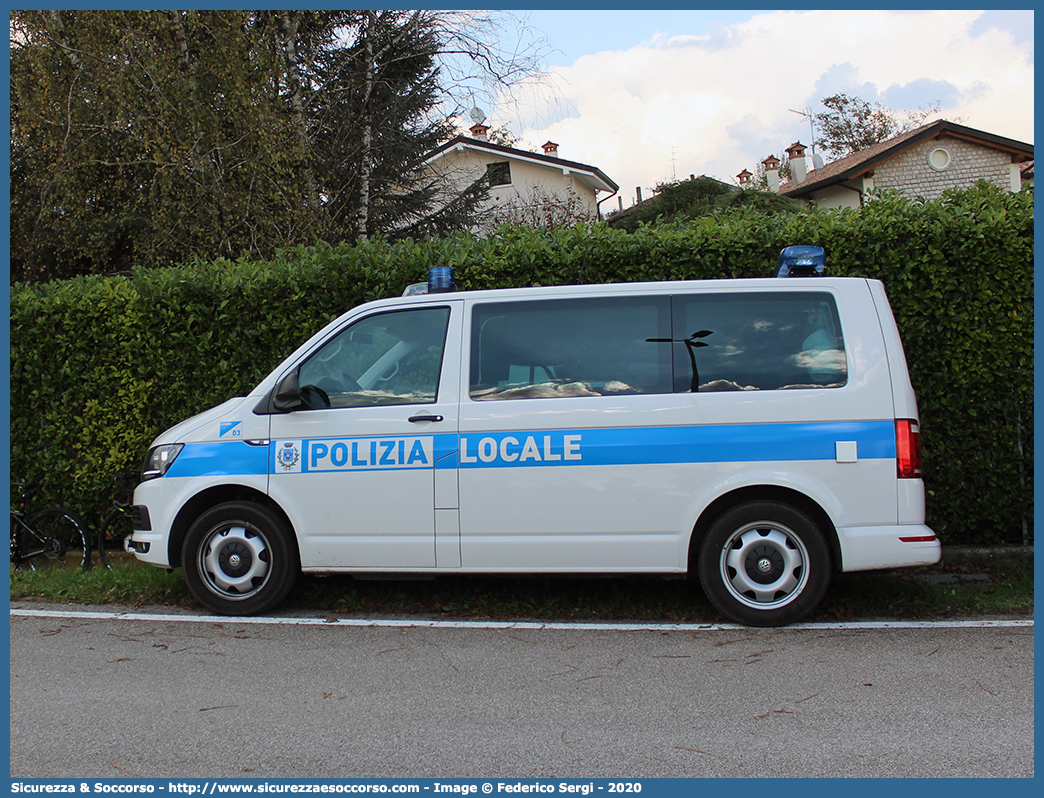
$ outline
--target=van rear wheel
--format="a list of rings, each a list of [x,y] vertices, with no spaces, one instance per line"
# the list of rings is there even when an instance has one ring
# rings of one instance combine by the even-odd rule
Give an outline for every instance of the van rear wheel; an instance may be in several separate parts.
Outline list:
[[[251,502],[234,501],[217,505],[200,515],[190,527],[182,547],[182,565],[187,585],[195,597],[208,608],[225,615],[251,615],[270,609],[283,601],[293,586],[300,569],[297,548],[287,523],[267,508]]]
[[[738,506],[726,512],[712,525],[701,546],[698,567],[700,580],[707,597],[718,610],[731,619],[747,625],[769,627],[792,623],[811,611],[822,599],[830,579],[830,556],[823,534],[807,515],[790,505],[771,501],[753,501]]]

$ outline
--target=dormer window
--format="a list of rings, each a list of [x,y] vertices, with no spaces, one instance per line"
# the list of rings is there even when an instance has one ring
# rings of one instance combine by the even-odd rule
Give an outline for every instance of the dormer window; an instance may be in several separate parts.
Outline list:
[[[505,161],[503,162],[496,162],[487,164],[486,176],[490,186],[492,187],[511,184],[510,162]]]

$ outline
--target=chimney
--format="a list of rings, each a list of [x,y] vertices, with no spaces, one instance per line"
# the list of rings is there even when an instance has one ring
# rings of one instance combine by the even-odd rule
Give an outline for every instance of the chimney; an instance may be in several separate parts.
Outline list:
[[[549,141],[542,145],[542,147],[545,155],[557,158],[558,156],[558,144],[550,141]]]
[[[780,186],[780,180],[779,171],[780,161],[771,154],[762,163],[765,169],[766,181],[768,190],[774,192],[779,192]]]
[[[472,138],[484,141],[486,141],[489,128],[488,126],[481,123],[477,123],[470,128],[470,131]]]
[[[737,177],[741,188],[746,188],[750,186],[752,175],[748,170],[745,169],[737,175]]]
[[[640,204],[642,201],[642,194],[641,187],[636,187],[636,204]]]
[[[795,185],[805,182],[807,175],[807,166],[805,158],[805,146],[798,142],[794,142],[786,151],[790,158],[791,180]]]

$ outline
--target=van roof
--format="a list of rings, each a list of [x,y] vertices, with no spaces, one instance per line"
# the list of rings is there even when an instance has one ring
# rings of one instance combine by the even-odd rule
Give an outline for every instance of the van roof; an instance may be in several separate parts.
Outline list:
[[[866,278],[840,277],[791,278],[759,277],[755,278],[727,278],[699,280],[630,282],[486,289],[392,297],[370,302],[365,305],[394,305],[417,302],[441,302],[467,300],[497,301],[510,299],[573,296],[609,296],[617,294],[649,294],[670,292],[752,290],[771,291],[806,291],[820,289],[840,290],[843,285],[867,282]]]

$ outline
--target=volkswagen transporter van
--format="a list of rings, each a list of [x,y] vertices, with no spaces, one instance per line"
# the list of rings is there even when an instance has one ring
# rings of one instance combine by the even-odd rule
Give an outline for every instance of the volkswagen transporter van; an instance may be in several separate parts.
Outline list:
[[[864,278],[794,277],[423,293],[368,303],[351,310],[314,335],[250,392],[176,425],[154,441],[135,497],[134,532],[125,545],[142,561],[166,568],[181,566],[193,594],[210,609],[229,615],[260,613],[283,601],[300,571],[360,574],[695,574],[718,611],[739,622],[762,626],[786,624],[806,615],[822,598],[832,573],[930,564],[939,561],[940,543],[925,521],[917,408],[898,331],[882,283]],[[780,273],[817,273],[783,257]]]

